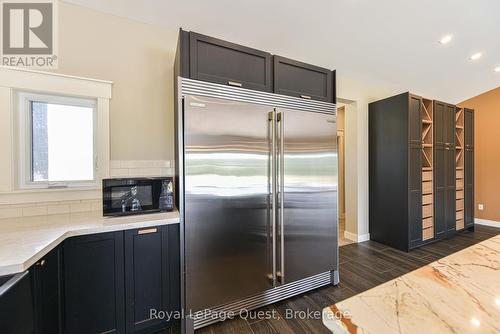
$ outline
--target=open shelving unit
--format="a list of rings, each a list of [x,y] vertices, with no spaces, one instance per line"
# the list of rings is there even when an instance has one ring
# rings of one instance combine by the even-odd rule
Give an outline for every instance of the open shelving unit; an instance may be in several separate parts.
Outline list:
[[[456,154],[455,158],[456,168],[456,231],[464,229],[464,153],[464,109],[457,106],[455,116],[455,132]]]
[[[433,179],[433,100],[422,99],[422,241],[434,238],[434,226]]]

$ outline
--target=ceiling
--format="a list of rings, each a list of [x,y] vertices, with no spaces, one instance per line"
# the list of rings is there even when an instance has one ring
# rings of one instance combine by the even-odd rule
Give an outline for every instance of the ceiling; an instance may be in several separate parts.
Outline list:
[[[101,11],[170,29],[176,29],[180,27],[317,65],[338,70],[338,74],[358,79],[388,85],[428,97],[456,103],[486,91],[500,86],[500,73],[493,72],[500,64],[500,0],[415,0],[411,1],[391,0],[317,0],[301,1],[279,0],[174,0],[63,0]],[[442,45],[438,42],[445,34],[453,34],[453,39],[448,45]],[[475,62],[468,59],[474,52],[483,52],[483,57]]]

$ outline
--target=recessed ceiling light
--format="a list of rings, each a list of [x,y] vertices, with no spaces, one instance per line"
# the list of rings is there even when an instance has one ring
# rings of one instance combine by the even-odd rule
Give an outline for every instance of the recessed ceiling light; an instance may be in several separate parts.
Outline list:
[[[450,42],[453,38],[453,35],[445,35],[447,36],[443,36],[440,40],[439,43],[442,44],[446,44]]]
[[[477,52],[479,53],[476,53],[470,56],[470,60],[474,60],[473,61],[480,59],[482,57],[482,53],[481,52]]]
[[[496,72],[500,72],[500,66],[499,66],[495,68],[494,71]],[[500,299],[498,299],[499,303],[498,304],[500,307]]]

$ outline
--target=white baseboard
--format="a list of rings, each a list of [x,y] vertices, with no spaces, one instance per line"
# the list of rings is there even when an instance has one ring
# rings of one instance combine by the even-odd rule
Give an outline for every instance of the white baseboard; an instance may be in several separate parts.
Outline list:
[[[356,242],[362,242],[370,240],[370,236],[369,233],[360,235],[356,234],[346,231],[344,231],[344,238]]]
[[[499,221],[487,220],[483,219],[475,218],[475,224],[487,226],[500,228],[500,223]]]

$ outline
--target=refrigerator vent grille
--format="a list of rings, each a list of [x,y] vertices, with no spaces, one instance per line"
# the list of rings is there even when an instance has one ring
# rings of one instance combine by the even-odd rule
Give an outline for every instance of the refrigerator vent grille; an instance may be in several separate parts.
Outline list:
[[[336,115],[336,105],[331,103],[304,99],[276,94],[226,86],[218,84],[178,77],[181,82],[182,95],[194,95],[210,97],[259,104],[279,108],[285,108],[316,112],[328,113]]]
[[[194,328],[198,329],[211,324],[218,322],[222,320],[217,318],[216,315],[233,313],[237,315],[243,309],[248,311],[283,300],[314,289],[330,284],[338,283],[338,275],[336,280],[333,275],[337,275],[337,272],[325,272],[320,274],[303,279],[298,281],[273,288],[253,296],[216,307],[198,312],[193,312],[194,316]],[[197,313],[201,315],[197,317]]]

